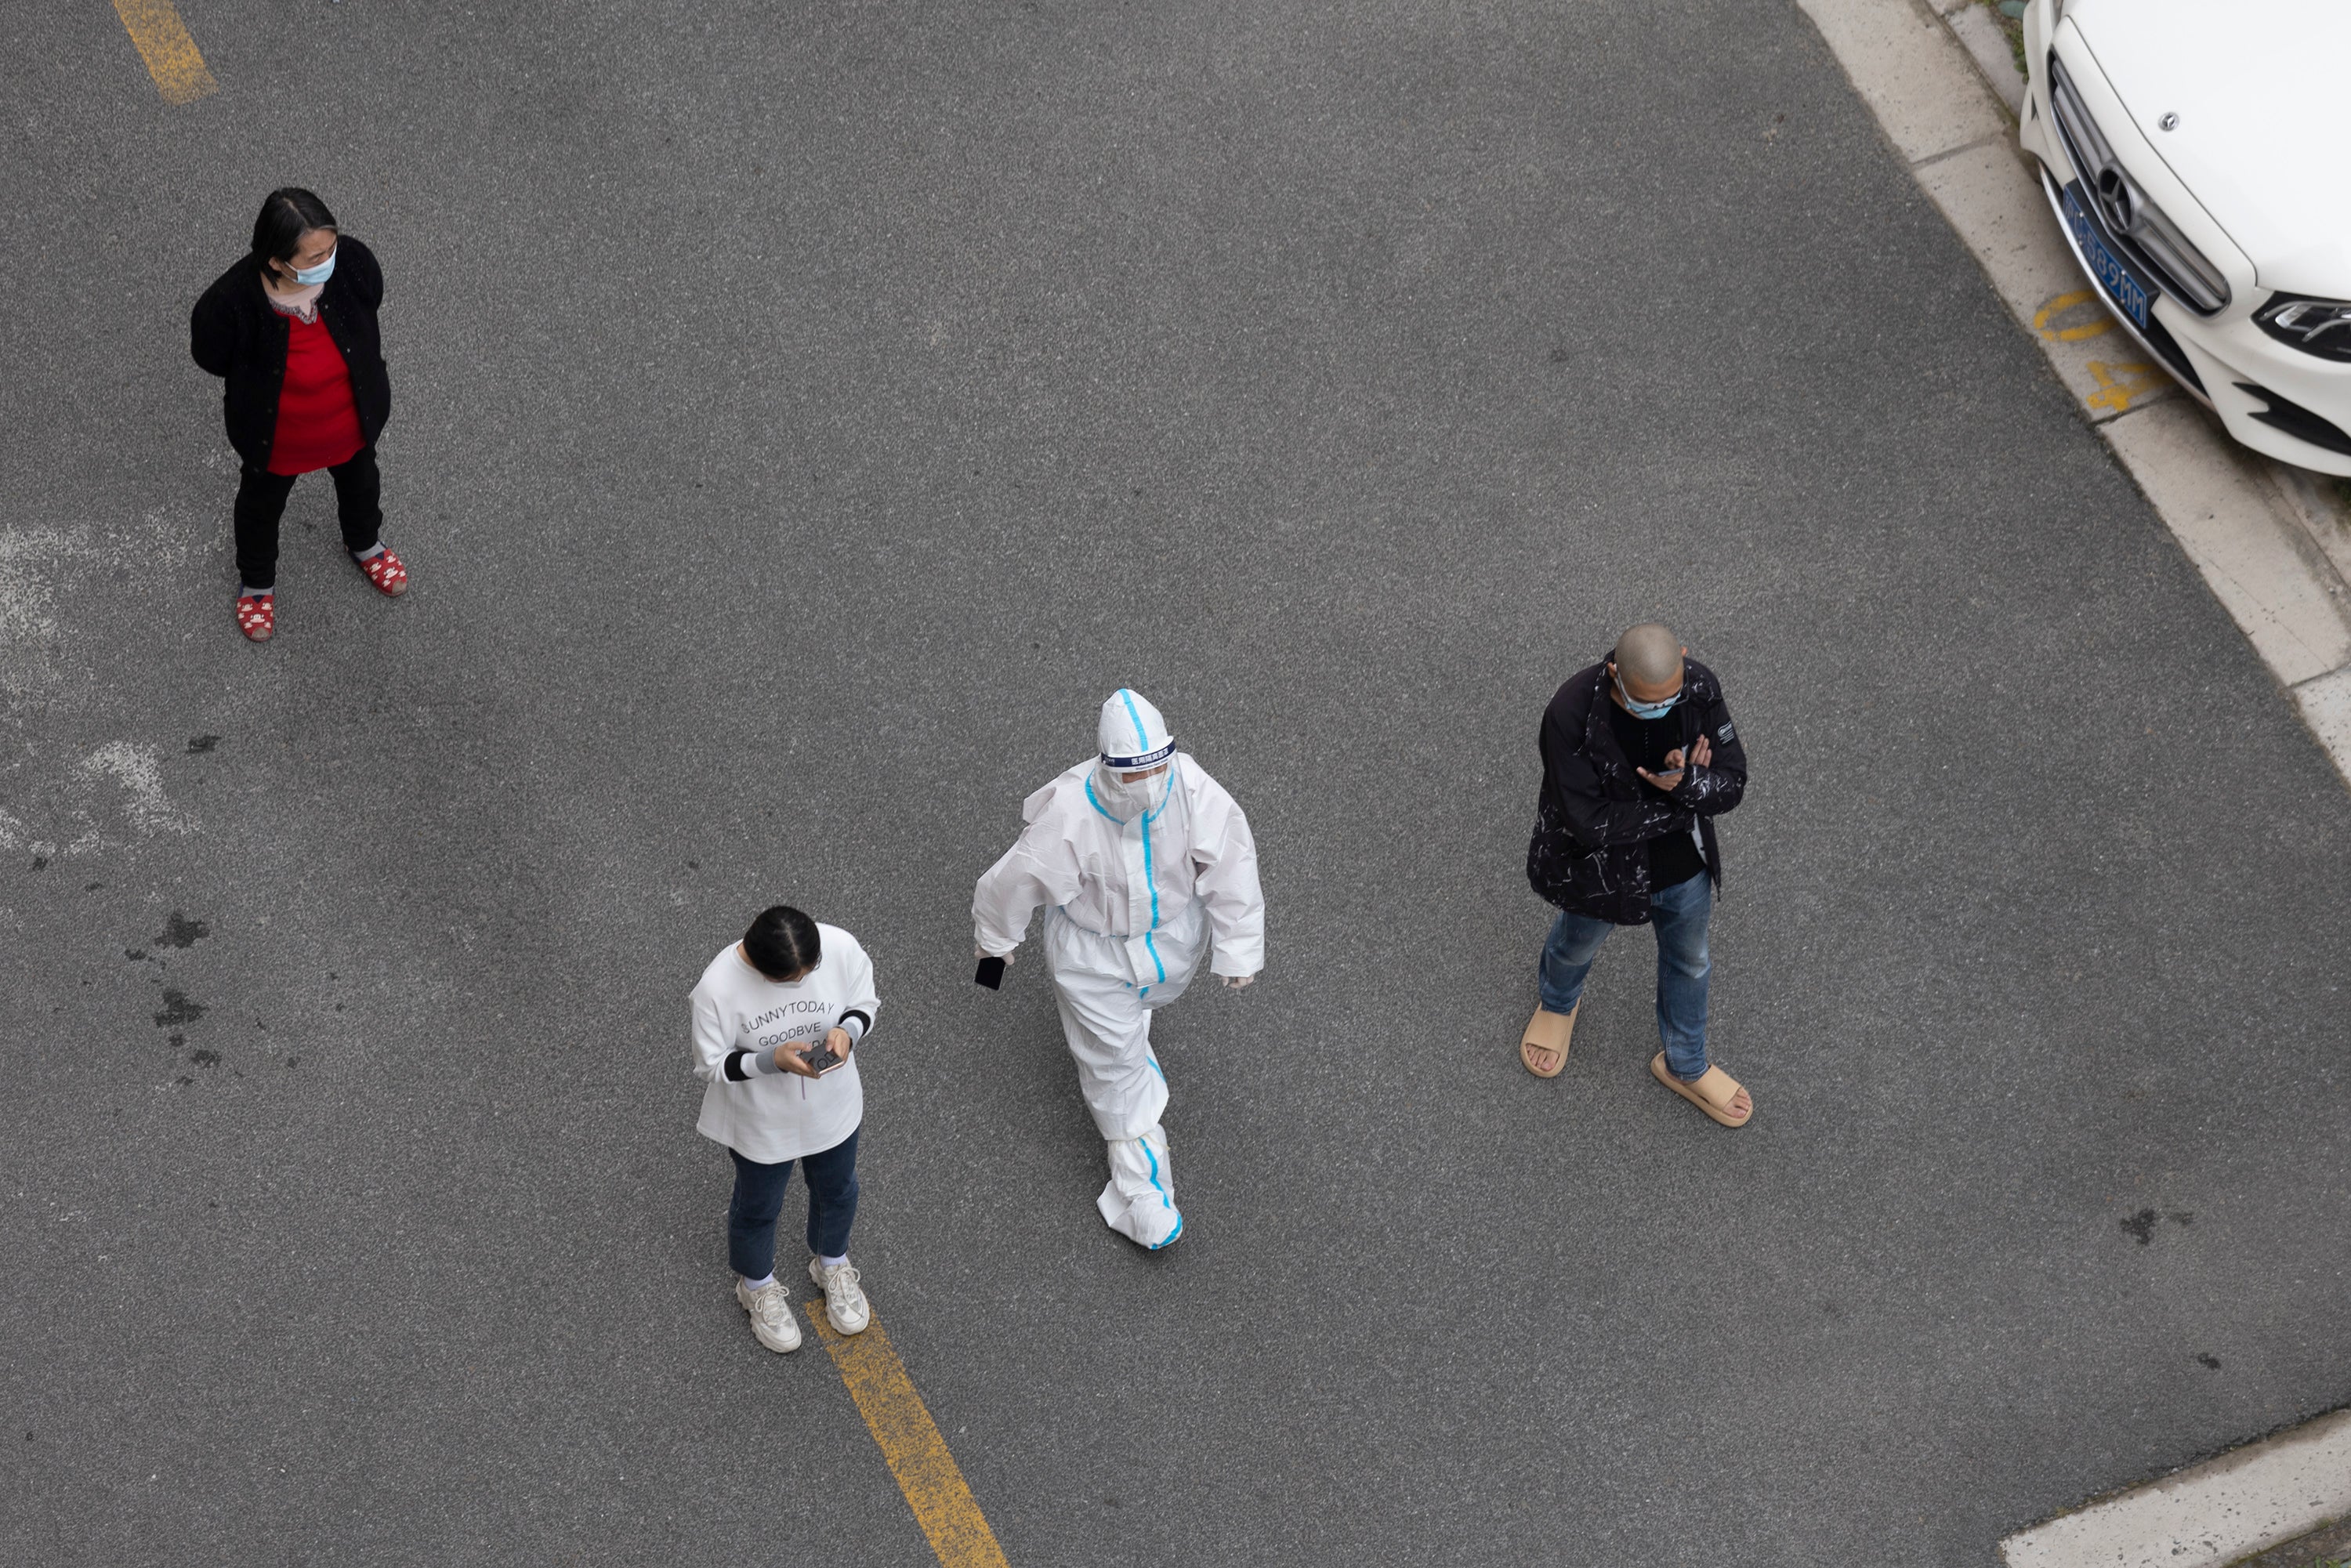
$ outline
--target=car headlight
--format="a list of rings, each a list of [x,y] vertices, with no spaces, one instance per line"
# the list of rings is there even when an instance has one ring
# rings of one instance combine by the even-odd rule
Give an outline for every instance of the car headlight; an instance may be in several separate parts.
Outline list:
[[[2255,321],[2268,335],[2298,350],[2331,361],[2351,362],[2351,302],[2283,296],[2275,296],[2255,314]]]

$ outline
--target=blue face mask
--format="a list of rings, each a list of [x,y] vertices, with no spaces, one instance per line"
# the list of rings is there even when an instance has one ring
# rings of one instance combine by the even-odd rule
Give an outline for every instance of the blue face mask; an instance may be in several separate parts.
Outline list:
[[[1667,699],[1654,703],[1643,703],[1632,699],[1622,683],[1621,676],[1612,676],[1617,695],[1624,706],[1635,717],[1646,721],[1663,717],[1679,704],[1684,694],[1678,691]]]
[[[322,284],[329,278],[334,271],[337,252],[331,250],[326,260],[315,267],[308,268],[294,268],[294,276],[297,282],[306,287]]]

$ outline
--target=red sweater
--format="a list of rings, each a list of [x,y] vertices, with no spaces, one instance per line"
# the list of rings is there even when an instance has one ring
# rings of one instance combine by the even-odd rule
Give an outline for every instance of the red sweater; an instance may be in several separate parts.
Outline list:
[[[287,316],[288,336],[286,365],[268,467],[273,475],[294,476],[340,465],[357,455],[363,444],[348,366],[324,322]]]

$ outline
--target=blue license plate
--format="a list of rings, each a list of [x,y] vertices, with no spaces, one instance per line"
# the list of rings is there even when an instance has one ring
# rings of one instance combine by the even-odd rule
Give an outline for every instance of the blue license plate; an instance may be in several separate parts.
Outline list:
[[[2068,185],[2062,194],[2065,220],[2090,273],[2119,310],[2143,329],[2148,325],[2150,298],[2154,293],[2114,256],[2081,206],[2077,185]]]

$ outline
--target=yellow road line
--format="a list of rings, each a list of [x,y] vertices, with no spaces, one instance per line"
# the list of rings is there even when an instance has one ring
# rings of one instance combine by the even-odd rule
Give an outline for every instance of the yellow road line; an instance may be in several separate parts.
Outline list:
[[[176,105],[188,103],[217,90],[217,85],[171,0],[113,0],[116,10],[166,102]]]
[[[820,1300],[805,1303],[809,1317],[840,1372],[943,1568],[1008,1568],[1007,1561],[971,1494],[939,1431],[914,1387],[877,1320],[856,1336],[841,1336],[830,1326]]]

